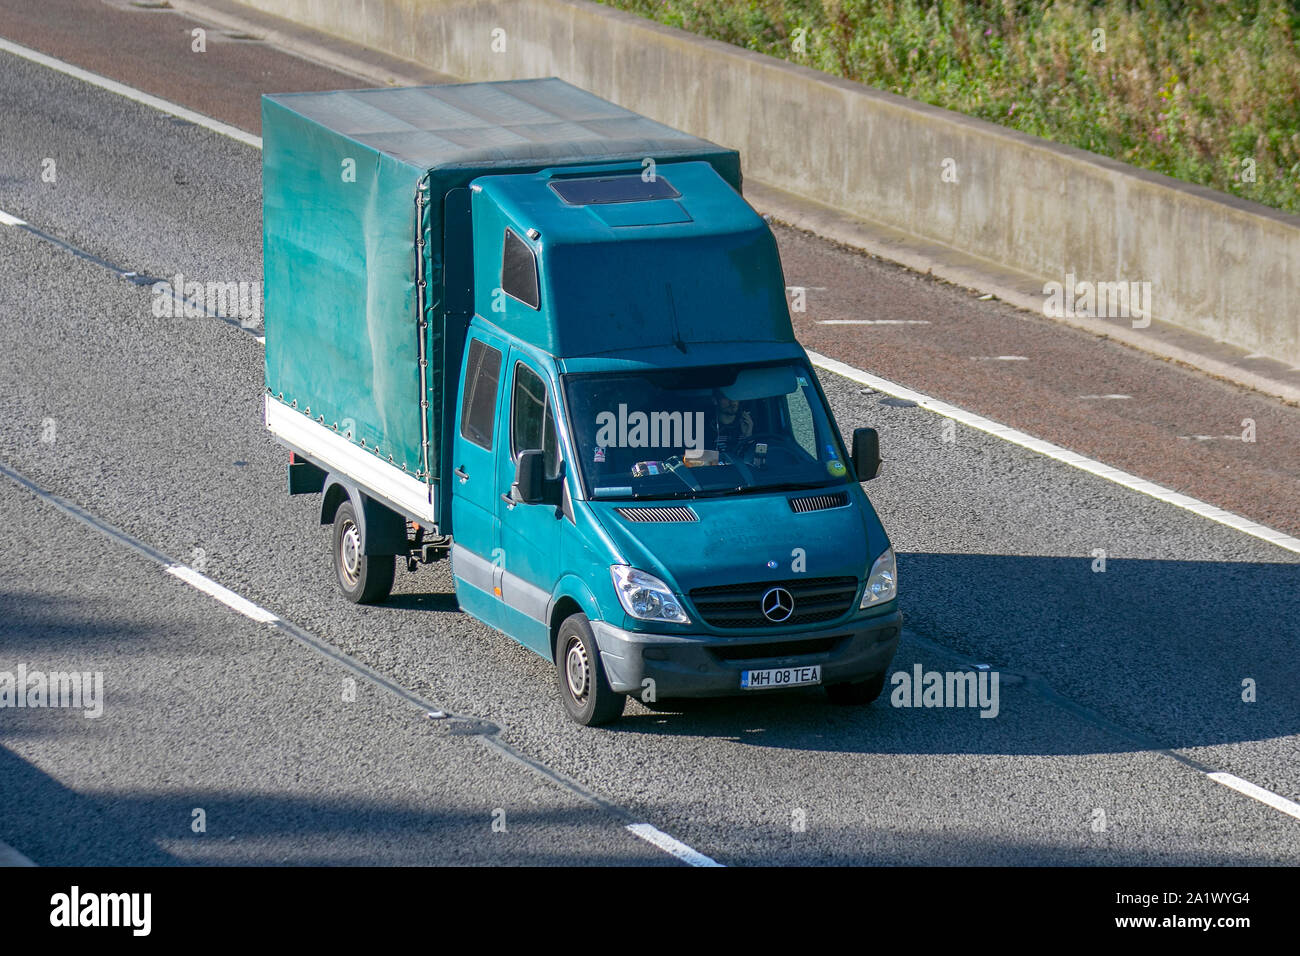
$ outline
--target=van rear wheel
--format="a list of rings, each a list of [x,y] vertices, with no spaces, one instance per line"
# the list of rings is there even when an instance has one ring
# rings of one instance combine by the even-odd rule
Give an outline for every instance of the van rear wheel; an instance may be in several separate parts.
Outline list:
[[[866,705],[871,703],[879,697],[883,690],[886,678],[885,671],[864,681],[826,685],[825,689],[831,703],[838,705]]]
[[[382,602],[390,594],[395,574],[395,555],[364,555],[364,541],[353,503],[346,501],[338,506],[333,525],[333,551],[337,582],[345,597],[353,603],[366,604]]]
[[[613,691],[609,686],[596,642],[588,618],[579,612],[570,616],[561,624],[557,641],[557,676],[561,698],[567,712],[574,721],[585,726],[596,726],[610,723],[622,715],[626,701],[626,695]]]

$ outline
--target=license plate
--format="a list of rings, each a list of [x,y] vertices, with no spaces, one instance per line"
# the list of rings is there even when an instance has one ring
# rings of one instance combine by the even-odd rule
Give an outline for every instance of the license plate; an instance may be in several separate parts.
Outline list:
[[[821,668],[819,664],[814,666],[792,667],[741,671],[740,688],[748,690],[781,688],[821,684]]]

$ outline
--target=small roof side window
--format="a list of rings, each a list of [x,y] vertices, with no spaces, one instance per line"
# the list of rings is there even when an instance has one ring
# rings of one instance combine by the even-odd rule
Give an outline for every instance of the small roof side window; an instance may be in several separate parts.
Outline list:
[[[504,292],[535,310],[539,309],[540,302],[536,259],[533,251],[522,238],[510,228],[506,228],[503,244],[501,280],[501,287]]]

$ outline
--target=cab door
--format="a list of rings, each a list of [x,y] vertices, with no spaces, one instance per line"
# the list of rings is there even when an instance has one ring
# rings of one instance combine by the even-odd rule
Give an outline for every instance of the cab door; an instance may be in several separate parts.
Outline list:
[[[511,493],[520,452],[533,449],[544,451],[546,477],[562,489],[563,461],[556,427],[555,396],[544,367],[519,349],[510,349],[503,399],[503,433],[497,445],[497,509],[500,543],[503,630],[521,643],[549,659],[551,651],[547,614],[552,593],[562,571],[561,555],[565,518],[561,504],[526,504],[515,500]]]
[[[500,557],[496,513],[496,456],[502,444],[508,444],[508,433],[499,425],[503,371],[507,346],[502,338],[472,325],[467,334],[459,397],[459,413],[453,448],[452,476],[453,488],[451,509],[454,533],[451,568],[460,607],[490,626],[502,628],[498,585]]]

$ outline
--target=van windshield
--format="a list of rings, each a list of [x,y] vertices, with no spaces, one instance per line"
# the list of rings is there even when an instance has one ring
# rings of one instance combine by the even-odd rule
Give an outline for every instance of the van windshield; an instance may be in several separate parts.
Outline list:
[[[843,447],[805,364],[781,364],[712,366],[669,370],[565,375],[564,384],[575,449],[589,496],[602,499],[690,498],[765,490],[789,490],[843,485],[848,480]]]

